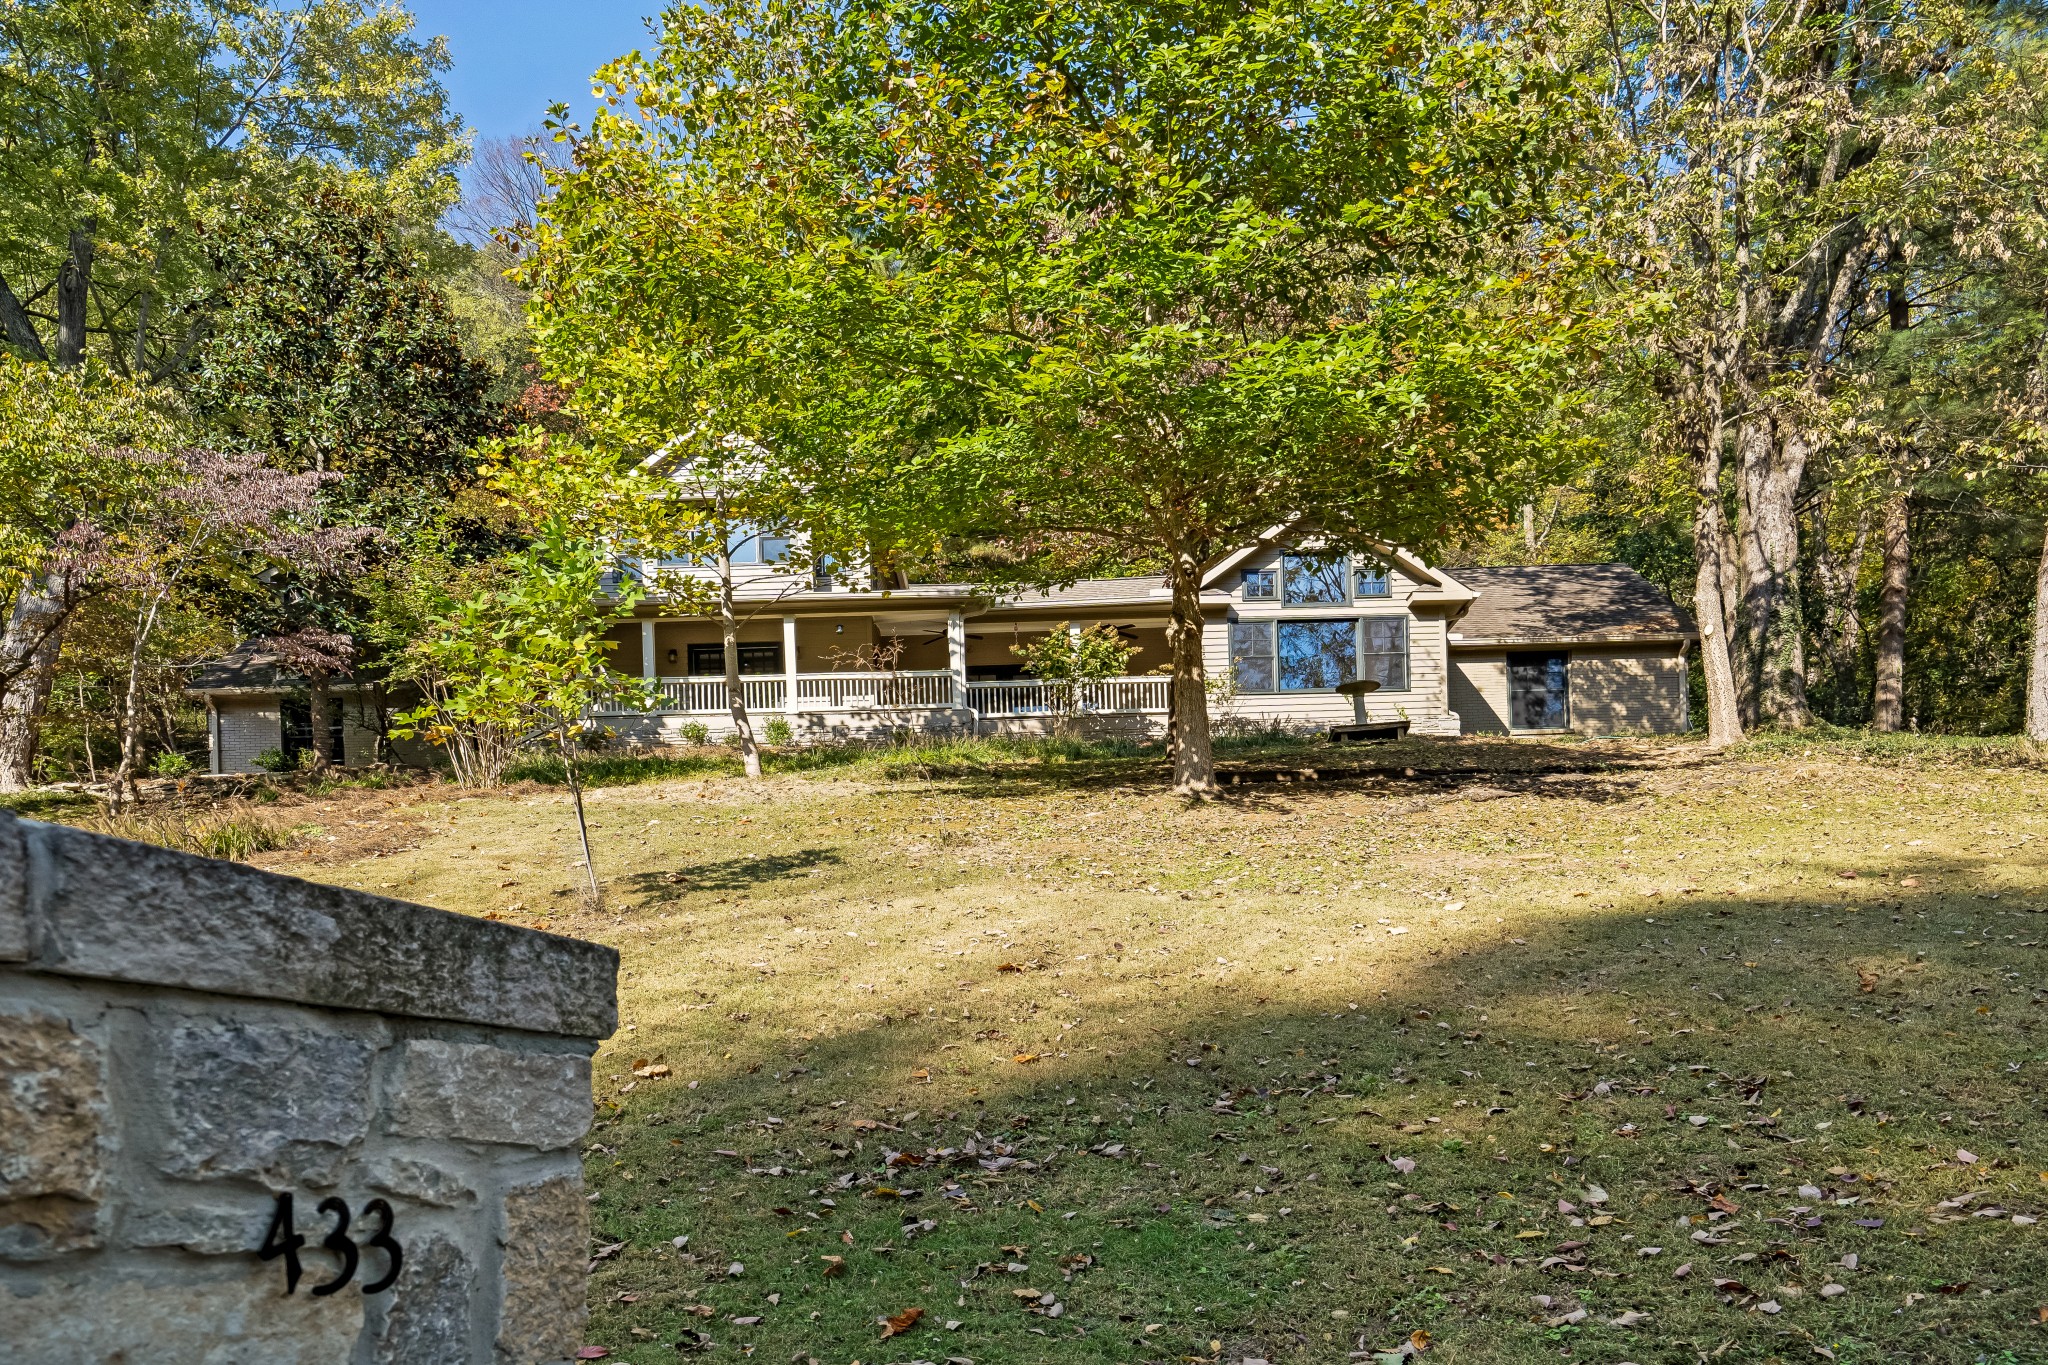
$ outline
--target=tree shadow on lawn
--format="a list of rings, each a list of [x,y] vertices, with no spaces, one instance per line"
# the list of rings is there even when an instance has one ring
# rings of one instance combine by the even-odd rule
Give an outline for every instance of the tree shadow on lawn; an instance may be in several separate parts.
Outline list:
[[[600,1084],[598,1238],[631,1247],[593,1281],[594,1339],[618,1346],[632,1324],[757,1346],[762,1359],[868,1357],[876,1315],[918,1305],[962,1328],[875,1359],[963,1353],[983,1365],[1033,1361],[1336,1360],[1428,1330],[1451,1361],[2021,1360],[2039,1349],[2035,1301],[2048,1273],[2039,1233],[2010,1215],[2048,1217],[2035,1023],[2042,996],[2007,979],[2048,920],[1969,890],[1977,866],[1905,859],[1889,867],[1945,889],[1874,895],[1647,900],[1452,940],[1374,978],[1305,981],[1276,970],[1159,978],[1136,953],[1085,964],[1046,955],[1047,970],[933,983],[924,1000],[960,1024],[904,1016],[772,1046],[760,1028],[721,1031],[729,1060],[676,1068],[702,1087]],[[735,983],[718,1003],[777,1023],[844,1016],[852,967],[804,979]],[[1047,1317],[1014,1292],[1052,1292],[1064,1313]],[[636,1050],[660,1045],[663,1025],[643,1014]],[[688,1233],[691,1264],[667,1248]],[[1936,1204],[1984,1190],[1967,1208]],[[708,1302],[716,1322],[682,1311]]]
[[[1580,787],[1598,777],[1633,795],[1636,774],[1721,761],[1700,747],[1680,744],[1514,741],[1469,737],[1453,740],[1419,739],[1372,745],[1334,744],[1320,740],[1265,750],[1253,745],[1218,761],[1219,801],[1237,803],[1311,790],[1376,790],[1429,795],[1491,785],[1506,794],[1548,794],[1558,782]],[[891,771],[889,779],[927,781],[969,797],[1035,797],[1064,793],[1160,793],[1170,788],[1170,769],[1163,756],[998,765],[948,765],[942,762],[922,762]]]
[[[688,865],[665,871],[650,870],[606,878],[607,886],[639,897],[634,909],[643,909],[668,902],[691,891],[742,891],[787,878],[810,874],[815,870],[842,865],[844,860],[837,848],[821,847],[776,854],[750,855]]]

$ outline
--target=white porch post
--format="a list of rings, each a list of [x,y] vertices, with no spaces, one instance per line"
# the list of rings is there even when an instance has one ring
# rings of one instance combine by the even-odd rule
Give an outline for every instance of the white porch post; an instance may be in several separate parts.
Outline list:
[[[782,630],[785,682],[785,711],[793,717],[798,711],[797,617],[785,614],[782,618]]]
[[[953,693],[952,705],[963,708],[967,703],[966,636],[963,613],[956,609],[949,612],[947,623],[947,636],[949,668]]]
[[[653,682],[658,676],[658,668],[655,656],[656,624],[652,617],[641,621],[642,676],[646,681]]]

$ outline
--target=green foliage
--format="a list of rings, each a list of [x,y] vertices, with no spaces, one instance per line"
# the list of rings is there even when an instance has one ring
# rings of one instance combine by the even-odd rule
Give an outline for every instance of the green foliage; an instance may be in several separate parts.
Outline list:
[[[406,674],[421,684],[426,697],[419,707],[395,719],[394,735],[423,738],[444,748],[464,785],[495,785],[515,745],[527,736],[548,735],[566,743],[584,731],[588,712],[602,702],[630,704],[642,701],[643,684],[611,670],[604,661],[614,645],[604,637],[611,623],[629,614],[638,595],[629,584],[618,597],[606,596],[606,562],[588,543],[572,539],[559,523],[546,527],[533,547],[507,558],[501,582],[474,596],[451,602],[409,652]]]
[[[789,745],[793,739],[793,729],[789,720],[784,716],[777,715],[769,717],[765,722],[763,728],[765,741],[771,745],[780,747]]]
[[[189,756],[177,750],[165,750],[156,754],[150,765],[150,771],[155,776],[165,778],[182,778],[191,776],[196,770],[196,765]]]
[[[176,408],[165,398],[95,364],[64,370],[0,353],[0,590],[11,597],[28,577],[47,568],[61,538],[90,526],[106,532],[120,530],[149,505],[164,476],[162,468],[107,456],[108,449],[167,449],[183,443],[187,431]],[[90,548],[90,541],[75,546],[80,553]]]
[[[1064,620],[1053,627],[1050,632],[1025,644],[1012,646],[1012,653],[1022,659],[1033,676],[1048,682],[1067,684],[1097,681],[1121,675],[1138,646],[1124,642],[1113,626],[1100,625],[1073,631]]]
[[[293,771],[296,766],[295,760],[280,748],[270,748],[261,751],[254,755],[251,760],[255,767],[262,771],[274,774],[282,774]]]
[[[708,724],[700,721],[687,721],[678,727],[678,733],[685,743],[695,746],[706,744],[709,734]]]
[[[225,199],[277,195],[314,167],[355,175],[420,221],[431,221],[451,195],[461,133],[437,78],[449,62],[443,41],[417,39],[407,10],[369,0],[168,0],[0,0],[0,280],[23,299],[44,295],[67,265],[90,280],[90,324],[100,358],[148,381],[181,373],[213,292],[198,224],[207,207]],[[59,352],[56,330],[44,324],[30,351]]]
[[[446,300],[427,276],[425,261],[390,211],[335,186],[319,184],[277,204],[239,203],[218,215],[207,236],[221,299],[190,390],[195,411],[215,430],[248,448],[265,450],[289,468],[329,470],[347,476],[343,500],[359,500],[390,484],[447,491],[473,473],[470,446],[493,430],[489,371],[466,355]]]

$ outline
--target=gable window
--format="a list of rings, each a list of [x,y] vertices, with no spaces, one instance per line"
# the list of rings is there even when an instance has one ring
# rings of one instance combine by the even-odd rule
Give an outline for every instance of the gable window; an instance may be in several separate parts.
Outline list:
[[[1387,567],[1373,560],[1361,558],[1354,562],[1354,591],[1356,596],[1362,598],[1386,597],[1391,595],[1390,575]]]
[[[1336,558],[1296,554],[1283,555],[1284,583],[1284,601],[1291,605],[1344,603],[1349,600],[1346,582],[1346,562],[1341,556]]]
[[[763,643],[742,643],[737,646],[739,673],[745,676],[779,675],[783,673],[782,647],[779,642]],[[688,647],[689,674],[695,677],[722,676],[724,672],[723,646],[719,644],[693,644]]]
[[[1242,595],[1247,600],[1278,600],[1278,571],[1270,569],[1248,570],[1242,576]]]
[[[1408,623],[1405,617],[1364,617],[1360,622],[1360,667],[1357,677],[1379,682],[1381,691],[1406,691],[1408,687]]]
[[[1280,690],[1328,690],[1355,676],[1357,660],[1357,623],[1351,619],[1331,620],[1280,621],[1277,625]]]

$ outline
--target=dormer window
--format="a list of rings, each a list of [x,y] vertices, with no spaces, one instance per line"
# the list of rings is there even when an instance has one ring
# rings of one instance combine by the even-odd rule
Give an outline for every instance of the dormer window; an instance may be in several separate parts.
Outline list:
[[[1271,568],[1245,571],[1242,577],[1242,594],[1245,600],[1278,600],[1278,571]]]
[[[1386,566],[1375,561],[1362,558],[1354,561],[1354,585],[1355,595],[1361,598],[1386,597],[1391,595],[1390,575]]]

